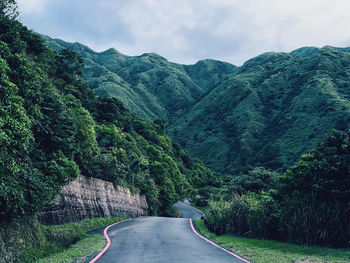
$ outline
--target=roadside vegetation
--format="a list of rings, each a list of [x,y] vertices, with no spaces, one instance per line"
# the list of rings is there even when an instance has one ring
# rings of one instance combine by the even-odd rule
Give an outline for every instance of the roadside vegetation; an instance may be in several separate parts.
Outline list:
[[[141,120],[129,111],[116,99],[100,97],[96,95],[89,89],[82,76],[83,60],[72,51],[65,49],[58,53],[47,47],[41,37],[29,30],[17,20],[16,1],[12,0],[0,1],[0,136],[0,220],[8,221],[36,213],[59,192],[62,186],[69,183],[82,174],[112,182],[117,185],[129,187],[133,193],[145,194],[152,215],[160,215],[175,202],[191,194],[194,189],[208,184],[213,173],[198,160],[192,158],[166,135],[161,121],[152,122]]]
[[[165,216],[169,217],[173,217],[177,218],[180,214],[178,210],[172,207],[171,207],[167,209],[166,208],[164,215]]]
[[[99,235],[94,235],[83,239],[72,245],[66,249],[61,252],[53,254],[44,258],[35,261],[35,263],[73,263],[71,262],[78,263],[84,263],[90,258],[89,255],[92,255],[102,250],[106,243],[105,238]]]
[[[202,220],[193,220],[197,229],[199,230],[202,235],[219,244],[255,263],[345,263],[350,262],[350,249],[337,249],[321,247],[299,245],[288,243],[266,240],[262,240],[239,237],[231,235],[217,235],[209,231]]]
[[[208,205],[205,222],[209,230],[219,235],[226,234],[238,235],[244,237],[275,240],[300,244],[336,247],[350,247],[350,153],[350,130],[342,131],[333,130],[328,136],[311,151],[303,155],[298,163],[281,176],[274,172],[260,168],[254,168],[232,177],[230,181],[223,184],[221,189],[205,191],[205,198],[210,192],[208,200],[200,195],[194,200],[201,205]]]
[[[41,227],[35,218],[42,208],[58,194],[63,186],[73,181],[81,174],[102,179],[131,189],[133,193],[145,194],[151,215],[164,215],[166,209],[178,200],[190,195],[198,188],[209,184],[213,173],[198,160],[192,158],[166,135],[161,121],[149,122],[140,119],[129,111],[116,99],[100,97],[94,94],[83,80],[82,69],[84,65],[82,59],[73,52],[66,49],[58,53],[47,47],[41,37],[24,26],[17,18],[18,14],[16,0],[0,0],[0,203],[0,235],[1,251],[0,262],[30,262],[51,252],[55,253],[86,236],[83,228],[73,234],[69,226],[69,235],[74,239],[60,239],[65,229],[52,227]],[[59,240],[54,239],[58,234]]]
[[[225,175],[215,174],[200,161],[190,156],[166,135],[162,120],[148,121],[142,120],[126,109],[120,101],[114,98],[98,97],[83,80],[83,59],[71,50],[64,49],[57,53],[45,45],[44,40],[17,21],[16,0],[0,0],[0,228],[2,249],[17,247],[20,251],[13,257],[19,262],[29,262],[52,253],[62,252],[72,244],[86,246],[92,242],[98,247],[97,237],[88,237],[86,231],[109,223],[111,219],[98,219],[60,226],[42,226],[35,221],[35,215],[57,194],[63,186],[76,179],[80,174],[105,180],[130,188],[132,192],[145,195],[152,215],[177,215],[169,207],[178,200],[191,196],[197,205],[207,207],[205,225],[215,234],[274,240],[299,244],[341,247],[350,247],[350,131],[344,127],[348,124],[348,115],[342,116],[337,128],[312,150],[301,156],[300,161],[282,174],[260,167],[243,167],[232,161],[227,171],[234,173]],[[271,163],[266,167],[274,168],[281,167],[291,162],[286,156],[301,155],[301,147],[294,148],[288,144],[282,144],[275,149],[271,146],[269,151],[261,152],[261,165]],[[243,159],[238,163],[251,164],[257,157],[244,152],[247,147],[240,144],[228,143],[227,159],[230,155]],[[330,116],[338,111],[348,113],[348,102],[340,109],[333,108],[329,102],[317,105],[323,111],[319,114]],[[10,226],[25,225],[26,218],[30,218],[36,227],[32,229],[27,224],[28,238],[22,239],[23,233],[13,232]],[[222,126],[231,137],[234,131],[257,130],[257,128],[232,130],[230,125],[233,120],[244,123],[235,115],[224,119],[229,123]],[[291,125],[288,120],[281,126],[277,121],[272,127],[279,127],[278,133],[285,134],[283,128]],[[205,107],[221,117],[213,118],[215,123],[224,116],[216,107]],[[281,149],[292,152],[279,160],[274,157]],[[335,94],[331,100],[346,101],[348,97]],[[340,80],[338,87],[348,91],[348,85]],[[248,153],[264,147],[257,143]],[[335,251],[348,251],[323,249],[331,254]],[[251,137],[251,143],[255,142],[257,134]],[[249,118],[244,122],[250,125],[253,121]],[[231,94],[225,98],[240,98]],[[331,55],[333,50],[328,50],[325,55]],[[332,66],[326,65],[327,71],[331,71]],[[216,105],[227,108],[223,102]],[[243,155],[248,156],[250,161],[244,160]],[[268,248],[278,243],[270,242]],[[36,238],[36,246],[30,242]],[[300,86],[297,82],[288,85]],[[310,133],[309,139],[314,138],[314,134]],[[290,76],[297,81],[300,77]],[[268,108],[281,107],[277,104]],[[236,150],[242,151],[242,155],[237,154]],[[339,64],[349,64],[344,60]],[[218,153],[225,152],[215,148]],[[348,79],[346,71],[343,77]]]
[[[41,234],[41,249],[32,249],[25,252],[21,257],[20,262],[36,262],[40,263],[49,262],[73,262],[73,260],[87,258],[102,249],[106,242],[105,237],[98,235],[89,235],[88,232],[95,229],[101,228],[126,219],[125,217],[118,217],[114,218],[102,218],[88,219],[83,221],[54,226],[42,225],[39,226]]]

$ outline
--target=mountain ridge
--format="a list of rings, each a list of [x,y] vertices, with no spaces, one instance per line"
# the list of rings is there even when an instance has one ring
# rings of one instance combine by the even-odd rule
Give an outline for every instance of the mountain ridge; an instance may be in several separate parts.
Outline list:
[[[53,39],[47,36],[42,36],[48,45],[56,51],[59,51],[65,48],[69,48],[84,58],[85,66],[84,72],[85,78],[89,85],[97,95],[112,97],[116,97],[122,101],[127,108],[141,117],[148,120],[154,120],[159,119],[165,122],[170,122],[173,116],[177,116],[200,99],[213,85],[221,81],[225,76],[225,74],[232,73],[236,67],[228,63],[214,60],[202,60],[193,65],[183,65],[170,62],[166,59],[154,53],[145,53],[139,56],[127,56],[122,54],[115,49],[111,48],[101,52],[96,52],[84,45],[76,43],[70,43],[57,39]],[[168,102],[168,96],[172,96],[175,101]],[[210,77],[206,81],[204,76]],[[209,72],[213,72],[213,74],[206,74]],[[195,72],[199,71],[199,75]]]
[[[202,60],[192,65],[182,65],[169,62],[160,56],[150,53],[133,57],[132,63],[127,64],[128,59],[118,53],[100,57],[99,61],[109,72],[92,70],[89,60],[85,57],[86,64],[85,77],[89,85],[98,95],[119,98],[126,107],[143,118],[154,120],[159,119],[165,126],[170,136],[216,171],[232,174],[247,166],[263,166],[270,169],[285,170],[296,162],[301,154],[309,150],[327,133],[333,128],[344,129],[350,121],[350,96],[348,76],[350,76],[350,57],[349,48],[339,48],[326,46],[322,48],[310,47],[303,47],[290,52],[267,52],[248,60],[242,66],[237,67],[228,63],[212,60]],[[115,56],[122,56],[124,64],[112,62]],[[81,55],[84,48],[73,48]],[[99,78],[103,78],[101,82],[95,82]],[[108,73],[115,72],[112,78]]]
[[[274,54],[255,58],[242,66],[236,75],[224,81],[217,87],[213,89],[209,95],[192,108],[186,116],[172,124],[170,128],[170,135],[183,146],[189,143],[186,147],[194,150],[195,155],[201,155],[202,159],[214,169],[216,165],[212,162],[221,163],[220,171],[225,171],[225,168],[231,166],[226,172],[234,172],[236,167],[251,165],[257,166],[261,165],[273,169],[285,169],[297,161],[299,155],[305,152],[318,142],[322,136],[333,128],[345,129],[350,120],[350,92],[347,77],[350,68],[344,77],[339,76],[333,67],[339,66],[331,63],[327,66],[324,64],[327,56],[338,50],[326,47],[318,50],[314,62],[310,62],[311,57],[289,57],[284,54],[278,56]],[[350,53],[340,52],[343,60],[349,63]],[[217,149],[221,154],[206,150],[215,144]],[[280,65],[280,68],[268,68],[271,61]],[[210,111],[204,109],[218,107]],[[344,88],[337,87],[341,85],[348,85]],[[320,62],[320,68],[314,63]],[[329,67],[321,72],[322,67]],[[208,131],[208,127],[215,128]],[[225,162],[220,161],[224,157]]]

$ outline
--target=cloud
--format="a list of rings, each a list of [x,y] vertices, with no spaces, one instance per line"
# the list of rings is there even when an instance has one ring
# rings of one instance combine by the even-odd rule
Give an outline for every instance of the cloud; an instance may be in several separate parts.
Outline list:
[[[44,9],[45,11],[45,6],[48,0],[29,0],[31,1],[25,0],[17,0],[18,4],[19,8],[20,6],[20,11],[24,14],[29,14],[34,15],[32,14],[41,13]]]
[[[272,51],[289,51],[304,46],[322,46],[326,45],[345,46],[350,46],[350,18],[347,13],[350,8],[350,1],[346,0],[333,1],[329,0],[296,0],[292,1],[284,0],[171,0],[167,1],[157,0],[41,0],[20,0],[19,5],[23,12],[22,17],[25,24],[36,31],[69,41],[77,41],[89,45],[92,49],[103,50],[112,46],[124,53],[131,55],[137,55],[147,52],[156,52],[172,61],[183,63],[195,63],[198,59],[210,58],[228,61],[237,64],[241,64],[246,60],[263,52]]]

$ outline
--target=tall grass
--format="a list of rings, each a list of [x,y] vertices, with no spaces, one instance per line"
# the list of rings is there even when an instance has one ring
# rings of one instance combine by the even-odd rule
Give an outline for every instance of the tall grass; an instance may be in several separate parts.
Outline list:
[[[209,208],[206,214],[206,224],[209,230],[217,234],[233,234],[251,238],[268,239],[291,242],[299,244],[335,246],[338,247],[350,247],[350,208],[336,203],[331,205],[328,203],[313,200],[309,196],[301,197],[282,202],[278,202],[268,195],[260,194],[248,194],[243,196],[234,195],[231,201],[213,201],[209,202]]]
[[[273,199],[267,196],[260,196],[253,194],[240,196],[235,193],[231,201],[219,201],[209,202],[209,209],[206,215],[206,222],[209,230],[217,234],[232,233],[247,237],[252,237],[268,239],[275,238],[276,233],[274,227],[278,227],[276,213],[276,205]]]
[[[222,235],[218,236],[210,232],[201,220],[194,220],[195,225],[201,233],[213,241],[220,244],[255,263],[313,263],[346,263],[350,262],[350,249],[338,249],[312,246],[298,245],[287,243],[268,240],[262,240],[239,237],[231,235]]]

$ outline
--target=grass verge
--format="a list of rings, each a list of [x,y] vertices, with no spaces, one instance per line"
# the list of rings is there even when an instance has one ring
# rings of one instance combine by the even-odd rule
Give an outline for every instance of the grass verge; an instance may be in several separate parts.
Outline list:
[[[83,239],[72,245],[60,253],[56,253],[44,258],[35,261],[35,263],[80,263],[86,262],[90,256],[102,250],[106,243],[105,238],[99,235],[94,235]]]
[[[220,244],[255,263],[350,263],[350,249],[335,249],[322,247],[308,246],[304,246],[280,242],[275,241],[261,240],[237,237],[229,235],[224,235],[218,236],[208,231],[207,228],[202,220],[193,220],[197,229],[201,232],[200,233],[216,243]]]
[[[43,236],[40,249],[32,249],[24,253],[21,258],[21,262],[36,262],[40,263],[53,262],[84,262],[83,260],[87,258],[91,255],[101,250],[105,244],[105,238],[99,235],[90,235],[86,233],[89,231],[100,228],[125,219],[125,217],[118,217],[116,218],[99,218],[89,219],[79,222],[70,223],[63,225],[52,226],[44,225],[40,225],[40,229]]]
[[[179,215],[179,211],[172,207],[170,207],[166,209],[163,216],[170,217],[178,217]]]

